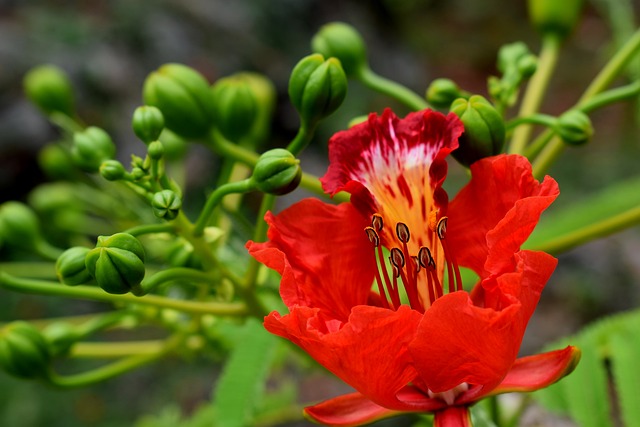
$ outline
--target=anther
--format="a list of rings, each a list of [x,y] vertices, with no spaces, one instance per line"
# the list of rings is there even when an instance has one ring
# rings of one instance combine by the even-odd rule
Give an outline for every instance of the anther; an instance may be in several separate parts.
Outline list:
[[[436,231],[438,236],[441,240],[445,238],[447,225],[448,217],[447,218],[446,216],[441,218],[438,222],[436,227]]]
[[[370,242],[376,247],[378,247],[380,243],[380,239],[378,234],[374,228],[372,227],[365,227],[364,231],[365,231]]]
[[[375,231],[380,232],[383,228],[384,224],[383,219],[381,215],[376,213],[377,214],[373,214],[372,219],[372,226]]]
[[[401,269],[404,267],[405,263],[405,258],[401,250],[397,248],[392,248],[390,252],[390,260],[394,267]]]
[[[416,256],[412,256],[413,261],[415,266],[415,270],[416,274],[420,272],[421,268],[421,266],[418,260],[418,257]]]
[[[408,242],[410,238],[410,234],[409,229],[407,225],[399,221],[396,225],[396,234],[398,238],[402,243],[406,243]]]
[[[435,263],[432,256],[430,251],[429,248],[425,247],[421,247],[418,253],[418,261],[420,265],[424,268],[431,268],[433,263],[435,267]]]

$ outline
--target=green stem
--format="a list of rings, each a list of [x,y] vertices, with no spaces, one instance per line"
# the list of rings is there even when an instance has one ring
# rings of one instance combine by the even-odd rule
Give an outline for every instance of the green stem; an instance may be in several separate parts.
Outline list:
[[[635,207],[612,217],[590,224],[582,228],[546,241],[532,249],[539,250],[550,253],[558,253],[563,252],[585,243],[614,233],[628,228],[635,225],[640,224],[640,207]]]
[[[40,240],[36,242],[34,249],[36,253],[44,258],[52,261],[56,261],[59,256],[64,252],[63,250],[53,246],[44,240]]]
[[[107,380],[152,362],[164,356],[176,347],[179,341],[175,338],[166,342],[164,346],[158,351],[150,353],[146,353],[130,356],[93,370],[79,374],[65,376],[61,376],[52,371],[49,372],[49,381],[54,385],[65,388],[71,388],[85,386]]]
[[[558,59],[560,50],[560,41],[555,35],[543,37],[537,68],[528,85],[524,95],[518,116],[520,117],[529,116],[537,112],[540,107]],[[509,149],[509,153],[522,154],[531,135],[533,128],[532,126],[522,126],[514,131]]]
[[[250,179],[246,179],[244,180],[225,184],[217,188],[209,197],[195,224],[193,231],[193,236],[201,236],[206,226],[213,211],[218,205],[224,197],[224,196],[235,193],[244,193],[253,190],[255,186],[254,182]]]
[[[318,122],[312,123],[313,124],[307,123],[303,120],[295,137],[291,143],[287,146],[287,150],[290,151],[293,155],[297,156],[311,141],[315,132]]]
[[[587,113],[613,103],[632,98],[640,94],[640,80],[627,85],[623,86],[600,93],[587,100],[579,105],[579,109],[584,112]]]
[[[134,236],[138,236],[146,234],[167,233],[175,233],[176,228],[174,224],[170,223],[163,223],[159,224],[145,224],[133,227],[123,231]]]
[[[576,105],[577,109],[586,104],[596,95],[608,87],[611,83],[624,69],[637,53],[640,49],[640,28],[634,34],[620,50],[611,59],[594,79],[585,91]],[[533,164],[534,175],[538,177],[546,172],[546,171],[562,152],[565,145],[560,138],[555,137],[549,142],[536,159]]]
[[[212,278],[208,273],[190,268],[176,267],[161,271],[150,277],[144,279],[140,285],[141,293],[135,296],[141,296],[145,295],[161,284],[173,280],[187,280],[198,283],[207,282],[212,282]]]
[[[165,343],[161,340],[148,340],[144,341],[108,342],[83,342],[75,344],[72,348],[69,356],[73,358],[116,358],[144,354],[146,355],[159,353],[163,348]]]
[[[49,117],[50,122],[57,126],[66,132],[72,135],[76,132],[82,132],[84,129],[82,125],[72,118],[67,115],[63,113],[57,112],[53,112]]]
[[[244,316],[248,314],[247,305],[240,303],[198,302],[172,299],[154,295],[147,295],[143,297],[137,297],[130,294],[118,295],[108,294],[101,290],[87,286],[68,287],[56,282],[40,280],[18,278],[2,272],[0,276],[0,285],[8,289],[24,293],[38,294],[116,303],[132,303],[176,310],[193,314],[210,314],[224,316]]]
[[[7,262],[5,263],[0,263],[0,271],[9,274],[17,276],[24,276],[32,278],[50,279],[56,277],[55,263],[51,262]]]
[[[534,124],[546,126],[551,127],[555,124],[556,118],[552,116],[544,114],[533,114],[528,116],[518,117],[507,122],[505,126],[507,130],[518,128],[518,129],[522,128],[524,124]]]
[[[356,78],[363,84],[373,90],[391,97],[404,104],[412,110],[417,111],[432,107],[426,100],[404,86],[398,83],[378,75],[367,67],[363,67],[356,74]]]
[[[218,154],[224,157],[231,158],[237,161],[245,164],[251,167],[254,167],[260,155],[254,152],[241,147],[228,141],[221,136],[218,132],[214,132],[213,138],[210,140],[213,150]]]

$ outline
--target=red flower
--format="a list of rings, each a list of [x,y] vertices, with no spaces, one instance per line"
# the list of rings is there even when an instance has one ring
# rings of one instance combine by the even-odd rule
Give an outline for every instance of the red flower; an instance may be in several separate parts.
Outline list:
[[[268,213],[269,242],[246,244],[253,257],[282,274],[280,293],[290,312],[283,316],[274,311],[264,319],[266,329],[293,342],[358,391],[305,409],[311,419],[332,426],[357,426],[406,411],[435,413],[436,426],[470,426],[467,406],[484,397],[510,391],[530,391],[545,387],[569,373],[578,361],[579,350],[572,348],[516,359],[525,329],[543,288],[556,266],[556,260],[546,253],[520,250],[545,208],[559,195],[557,183],[547,176],[541,184],[532,177],[530,164],[524,157],[503,155],[480,160],[471,166],[471,180],[450,203],[442,187],[447,171],[446,156],[455,149],[463,128],[457,117],[427,110],[399,119],[388,109],[380,116],[372,114],[367,122],[335,135],[329,142],[330,167],[321,182],[328,193],[351,192],[351,202],[333,206],[314,199],[305,199],[275,216]],[[473,269],[481,278],[470,294],[463,290],[458,265]]]

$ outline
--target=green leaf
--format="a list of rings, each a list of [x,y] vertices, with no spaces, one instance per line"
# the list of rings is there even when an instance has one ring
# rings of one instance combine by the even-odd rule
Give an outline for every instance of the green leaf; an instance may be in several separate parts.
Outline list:
[[[618,231],[622,228],[618,228],[584,237],[566,240],[569,236],[574,236],[583,229],[592,225],[615,217],[620,214],[640,206],[640,176],[610,186],[598,193],[581,200],[573,201],[569,206],[558,209],[552,208],[542,216],[536,228],[523,247],[527,249],[543,250],[554,253],[565,251],[580,244]],[[637,218],[635,223],[640,222],[640,218]],[[634,224],[626,224],[627,228]]]
[[[270,363],[275,353],[277,339],[266,331],[260,322],[254,319],[248,319],[239,334],[237,344],[225,366],[216,387],[214,405],[216,416],[216,426],[233,427],[247,427],[252,425],[251,420],[264,390],[264,384]]]
[[[576,343],[583,353],[579,364],[575,371],[566,379],[560,382],[571,416],[583,427],[604,427],[611,426],[610,409],[608,394],[608,381],[606,368],[600,359],[596,343],[588,339],[580,339]]]
[[[582,352],[581,360],[574,372],[556,384],[532,394],[534,398],[550,411],[569,415],[582,427],[604,427],[614,425],[611,417],[612,407],[619,406],[624,426],[640,427],[640,408],[637,404],[637,392],[640,381],[640,371],[636,368],[640,357],[640,336],[637,332],[640,328],[640,310],[625,312],[602,319],[588,326],[575,336],[563,339],[551,345],[548,349],[563,347],[569,344],[578,346]],[[616,402],[611,400],[617,396]]]
[[[640,371],[638,368],[638,362],[640,359],[640,337],[637,326],[628,324],[620,333],[612,335],[610,341],[610,360],[613,377],[621,413],[622,422],[625,427],[636,427],[640,426],[640,405],[638,405],[638,388],[640,385]]]

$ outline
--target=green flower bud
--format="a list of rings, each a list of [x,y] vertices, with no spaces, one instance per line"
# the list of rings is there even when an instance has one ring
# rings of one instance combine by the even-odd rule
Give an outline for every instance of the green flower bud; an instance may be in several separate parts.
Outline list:
[[[300,182],[302,174],[298,159],[291,153],[287,150],[279,148],[267,151],[260,156],[253,172],[252,179],[259,190],[266,193],[280,195],[286,194],[296,189]]]
[[[163,143],[159,141],[153,141],[148,145],[148,149],[147,152],[149,157],[154,160],[159,160],[163,157],[165,152]]]
[[[109,135],[103,129],[96,127],[89,127],[81,132],[75,132],[73,140],[73,145],[71,151],[72,158],[75,164],[86,172],[98,172],[101,164],[106,160],[112,159],[115,156],[116,148]]]
[[[311,45],[313,53],[318,53],[322,55],[326,58],[334,57],[339,60],[347,76],[352,76],[357,75],[364,69],[368,68],[366,48],[365,42],[359,33],[351,26],[345,23],[339,22],[335,22],[324,25],[312,39]]]
[[[314,123],[333,113],[342,103],[346,95],[347,89],[347,80],[339,61],[332,57],[326,60],[318,53],[304,58],[293,68],[289,83],[289,95],[292,103],[299,113],[302,120],[308,123]]]
[[[132,127],[136,136],[146,144],[147,144],[158,139],[165,125],[164,117],[161,111],[157,108],[153,106],[142,106],[137,108],[134,112],[132,120]]]
[[[426,92],[426,98],[428,102],[436,108],[440,108],[444,109],[450,107],[453,101],[459,98],[467,98],[469,95],[463,92],[456,83],[452,80],[444,78],[440,78],[433,81],[429,86]]]
[[[505,139],[505,126],[502,117],[486,99],[478,95],[474,95],[467,99],[459,99],[453,102],[450,110],[458,116],[464,125],[464,132],[459,139],[459,148],[452,152],[453,157],[463,165],[468,166],[479,159],[500,153]]]
[[[0,364],[8,373],[17,377],[28,379],[42,377],[46,377],[52,356],[48,343],[39,330],[29,323],[22,321],[14,321],[3,327],[0,331]]]
[[[169,190],[162,190],[162,191],[155,193],[152,198],[151,205],[155,216],[162,219],[168,220],[172,220],[176,218],[181,208],[182,204],[181,198],[173,191]]]
[[[553,129],[564,142],[571,145],[580,145],[589,141],[594,132],[590,118],[584,113],[578,110],[569,110],[561,115],[556,121]]]
[[[145,256],[142,244],[132,235],[125,233],[117,233],[111,236],[100,236],[95,248],[90,251],[85,258],[86,266],[89,272],[96,280],[99,286],[108,293],[117,294],[122,294],[132,291],[136,293],[145,274],[144,260]]]
[[[274,84],[267,78],[259,73],[249,72],[242,72],[234,75],[235,77],[243,80],[251,89],[256,98],[257,106],[257,114],[250,133],[245,143],[250,142],[254,144],[251,148],[257,148],[257,144],[265,140],[268,136],[273,112],[275,108],[277,95]]]
[[[85,247],[73,247],[68,249],[59,256],[56,262],[56,274],[60,282],[70,286],[74,286],[87,283],[92,281],[92,277],[87,270],[85,260],[90,249]]]
[[[47,177],[59,180],[72,180],[75,176],[77,169],[73,163],[70,155],[60,145],[51,143],[44,146],[38,154],[38,163],[40,167],[44,172]]]
[[[31,208],[23,203],[16,201],[8,201],[0,206],[0,235],[5,243],[25,249],[33,249],[42,243],[42,237],[40,231],[40,222],[38,218]]]
[[[71,324],[64,322],[56,322],[48,325],[41,333],[49,344],[50,351],[53,356],[65,355],[75,343],[81,338],[76,328]]]
[[[186,153],[188,148],[187,143],[184,139],[173,132],[165,128],[160,137],[160,141],[161,141],[163,145],[164,151],[163,155],[166,160],[173,161],[183,159]]]
[[[565,0],[561,1],[551,0],[528,0],[528,6],[530,19],[535,29],[543,35],[552,35],[564,39],[569,36],[577,24],[582,11],[583,0]]]
[[[138,167],[134,167],[131,171],[131,176],[134,181],[137,181],[143,178],[146,174],[146,173],[142,168]]]
[[[229,140],[235,142],[239,141],[250,133],[255,123],[258,113],[258,108],[257,99],[252,87],[248,81],[240,76],[231,76],[218,80],[212,87],[212,92],[215,123],[218,129],[223,136]]]
[[[165,64],[147,77],[143,89],[143,97],[146,104],[157,107],[164,116],[165,126],[174,132],[186,138],[201,138],[207,135],[212,124],[212,98],[209,84],[203,76],[191,68],[180,64]]]
[[[119,161],[115,160],[105,160],[100,166],[99,171],[102,177],[109,181],[115,181],[121,179],[125,176],[126,172],[125,168]]]
[[[74,109],[73,90],[70,81],[61,69],[53,65],[44,65],[33,68],[26,74],[23,81],[25,93],[30,100],[47,115],[57,112],[70,116],[74,115]]]

